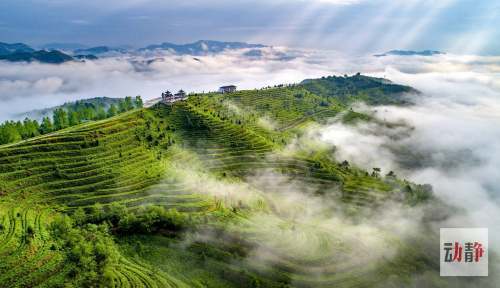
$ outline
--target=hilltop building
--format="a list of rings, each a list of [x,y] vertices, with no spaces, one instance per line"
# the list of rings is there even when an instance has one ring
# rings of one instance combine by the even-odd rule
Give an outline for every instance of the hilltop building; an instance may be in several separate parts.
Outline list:
[[[223,93],[222,94],[235,92],[237,89],[237,87],[233,85],[228,85],[230,86],[223,86],[219,88],[219,93]]]
[[[187,98],[185,91],[181,90],[179,90],[178,93],[175,94],[174,97],[180,100],[183,100]]]
[[[162,98],[161,102],[165,104],[171,104],[175,102],[185,100],[188,98],[186,94],[183,90],[179,90],[178,92],[179,93],[173,94],[169,91],[163,92],[162,94]]]

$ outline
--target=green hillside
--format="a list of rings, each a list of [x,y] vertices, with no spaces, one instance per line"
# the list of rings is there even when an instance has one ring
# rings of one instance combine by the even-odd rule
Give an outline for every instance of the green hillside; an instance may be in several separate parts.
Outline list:
[[[409,94],[418,94],[419,92],[411,87],[395,84],[386,79],[380,78],[374,78],[358,74],[350,77],[333,76],[325,77],[320,79],[304,80],[302,83],[305,89],[319,95],[335,99],[342,103],[349,104],[361,100],[371,105],[385,105],[389,104],[396,105],[407,105],[412,103],[407,96]]]
[[[33,110],[21,113],[15,115],[16,118],[23,119],[26,117],[37,120],[41,120],[45,117],[52,117],[53,112],[57,109],[74,110],[76,106],[81,105],[86,105],[95,107],[102,106],[107,110],[112,105],[118,106],[122,98],[98,97],[93,98],[85,99],[77,101],[64,103],[64,104],[48,108]]]
[[[266,89],[242,91],[230,94],[203,94],[190,96],[189,100],[169,106],[158,104],[150,108],[136,109],[104,120],[85,123],[12,145],[0,147],[0,283],[0,287],[375,287],[397,287],[413,285],[416,277],[422,286],[454,286],[469,282],[444,281],[439,276],[439,258],[435,249],[426,249],[435,236],[431,233],[403,238],[395,231],[369,227],[357,229],[365,221],[375,217],[390,202],[408,208],[428,204],[433,198],[428,188],[373,171],[363,171],[339,159],[332,159],[332,150],[302,136],[307,128],[333,118],[340,119],[370,121],[370,117],[347,112],[345,104],[322,93],[315,94],[305,84]],[[373,247],[392,255],[377,255]],[[392,91],[385,91],[385,97],[390,98]]]

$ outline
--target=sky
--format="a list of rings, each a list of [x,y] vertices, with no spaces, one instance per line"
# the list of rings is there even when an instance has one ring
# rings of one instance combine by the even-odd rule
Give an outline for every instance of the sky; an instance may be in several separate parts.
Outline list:
[[[23,42],[34,45],[56,42],[82,43],[88,45],[123,45],[142,46],[153,43],[165,42],[184,43],[202,39],[257,42],[266,44],[318,49],[330,49],[352,54],[382,52],[393,49],[433,49],[464,54],[498,55],[500,51],[500,29],[496,29],[500,24],[500,2],[488,0],[404,0],[220,0],[206,1],[202,0],[180,1],[150,0],[110,0],[105,3],[98,0],[2,0],[0,4],[0,42]]]

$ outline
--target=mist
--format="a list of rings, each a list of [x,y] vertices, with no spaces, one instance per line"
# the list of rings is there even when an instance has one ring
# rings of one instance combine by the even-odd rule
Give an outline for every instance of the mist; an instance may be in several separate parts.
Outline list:
[[[188,233],[179,248],[184,249],[194,242],[229,243],[235,239],[243,239],[251,244],[248,253],[243,260],[235,260],[234,265],[256,269],[265,272],[277,265],[281,265],[289,261],[300,263],[311,261],[309,265],[300,266],[300,272],[317,278],[328,277],[333,271],[325,262],[335,267],[362,271],[366,268],[367,273],[372,273],[385,265],[389,265],[393,258],[398,256],[400,244],[409,239],[417,239],[425,230],[423,219],[427,212],[432,214],[435,208],[427,205],[408,207],[398,202],[389,200],[377,208],[372,207],[360,208],[356,213],[357,217],[352,217],[352,212],[342,204],[340,186],[331,184],[327,188],[272,169],[256,169],[243,179],[234,179],[230,177],[218,177],[210,173],[201,152],[198,156],[187,148],[173,147],[176,153],[183,154],[182,161],[170,159],[164,181],[181,185],[188,195],[201,194],[223,205],[227,209],[244,209],[237,212],[245,216],[243,221],[227,221],[224,234],[209,229],[195,230]],[[266,160],[271,163],[284,156],[280,153],[269,152]],[[300,279],[291,279],[292,283]],[[325,195],[318,195],[319,190]]]
[[[13,63],[0,61],[0,120],[16,118],[16,114],[37,109],[41,109],[63,104],[66,102],[96,97],[120,97],[140,95],[146,100],[160,97],[161,93],[166,90],[175,91],[182,89],[188,92],[201,92],[216,91],[220,86],[234,84],[240,89],[252,89],[270,85],[300,81],[308,77],[318,77],[329,73],[324,68],[306,63],[306,53],[278,47],[263,48],[260,57],[248,57],[244,55],[249,49],[231,50],[221,54],[204,56],[178,56],[167,53],[152,53],[103,58],[95,61],[77,62],[69,62],[58,65],[35,63]]]
[[[448,227],[489,227],[490,242],[497,243],[500,238],[500,149],[500,89],[498,76],[498,58],[485,59],[472,56],[451,58],[447,56],[440,59],[430,59],[408,60],[395,64],[385,69],[384,75],[398,83],[408,84],[422,91],[423,95],[415,96],[414,101],[416,105],[408,107],[367,107],[362,105],[354,106],[355,110],[371,114],[381,122],[398,123],[402,125],[390,129],[382,124],[362,124],[347,126],[337,123],[320,128],[321,140],[336,146],[336,157],[350,161],[366,169],[381,167],[383,174],[394,170],[397,175],[418,183],[428,183],[433,186],[435,195],[444,202],[458,208],[456,215],[442,223],[438,223],[436,229]],[[498,252],[498,247],[491,247]]]
[[[450,55],[434,57],[389,57],[385,59],[361,58],[337,61],[327,60],[324,53],[313,54],[297,62],[318,73],[330,67],[335,74],[351,73],[357,69],[371,75],[390,79],[397,83],[411,85],[423,93],[412,98],[414,105],[402,107],[388,106],[371,107],[357,102],[352,108],[356,111],[372,115],[377,121],[347,125],[336,119],[330,119],[329,124],[311,126],[282,153],[292,153],[297,150],[331,147],[333,157],[339,162],[345,160],[368,171],[379,166],[385,176],[391,170],[399,177],[416,183],[432,185],[437,201],[412,208],[390,200],[377,209],[361,211],[362,218],[351,219],[349,212],[341,209],[339,188],[333,185],[322,197],[314,193],[319,188],[287,175],[268,170],[256,171],[241,184],[207,176],[208,172],[192,171],[192,167],[175,170],[184,172],[183,184],[211,197],[218,197],[229,207],[243,203],[251,207],[258,203],[266,203],[250,213],[246,222],[229,229],[236,233],[242,230],[248,232],[242,236],[257,243],[246,259],[248,265],[276,265],[282,261],[280,254],[297,259],[307,259],[321,255],[326,258],[340,258],[346,266],[359,266],[355,254],[338,254],[335,244],[350,252],[363,245],[368,262],[389,261],[398,254],[386,244],[396,237],[400,241],[417,238],[428,229],[437,235],[439,228],[454,227],[488,227],[490,235],[490,243],[498,243],[500,227],[500,121],[500,87],[496,74],[499,68],[497,57],[462,56]],[[213,235],[197,234],[190,241],[219,241]],[[329,271],[311,268],[307,271],[320,277]],[[414,275],[416,284],[426,276]],[[496,254],[500,251],[494,244],[490,247]],[[427,243],[426,249],[433,249],[432,243]],[[231,106],[233,112],[238,113],[238,107]],[[281,155],[267,155],[272,159]]]

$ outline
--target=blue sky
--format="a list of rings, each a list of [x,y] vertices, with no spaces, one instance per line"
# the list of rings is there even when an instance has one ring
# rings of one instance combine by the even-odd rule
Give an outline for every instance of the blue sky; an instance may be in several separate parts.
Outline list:
[[[35,45],[51,42],[69,42],[96,45],[100,44],[141,46],[159,42],[187,42],[203,39],[248,41],[276,45],[339,50],[348,53],[369,53],[395,49],[435,49],[458,53],[483,54],[500,54],[500,23],[500,2],[489,0],[332,0],[214,0],[210,1],[120,0],[24,0],[2,0],[0,4],[0,42],[24,42]]]

